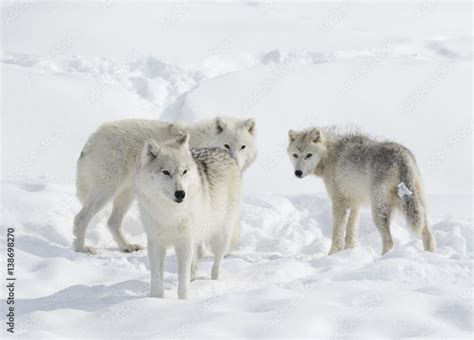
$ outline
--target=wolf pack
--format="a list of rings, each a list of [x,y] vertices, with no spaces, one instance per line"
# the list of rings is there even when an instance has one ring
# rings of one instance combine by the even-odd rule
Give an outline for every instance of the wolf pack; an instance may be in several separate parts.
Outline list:
[[[210,251],[214,258],[210,279],[219,279],[223,259],[231,247],[238,248],[240,240],[241,181],[246,169],[253,164],[257,156],[255,120],[230,117],[218,117],[193,124],[167,123],[156,120],[124,120],[105,123],[89,137],[78,159],[76,188],[82,207],[75,217],[73,230],[75,251],[96,255],[96,250],[85,243],[86,230],[92,218],[111,201],[113,210],[106,224],[120,250],[130,252],[142,250],[143,245],[129,243],[122,232],[122,220],[133,202],[137,200],[142,223],[147,236],[147,249],[151,274],[150,296],[160,298],[164,296],[163,281],[164,267],[167,248],[175,247],[178,275],[178,298],[188,299],[190,282],[198,276],[198,262]],[[314,127],[299,131],[289,130],[287,152],[297,178],[313,175],[322,178],[332,205],[332,244],[328,254],[355,247],[357,242],[359,214],[363,206],[370,205],[373,221],[380,233],[382,241],[382,255],[392,249],[393,243],[390,227],[391,218],[397,210],[403,214],[410,229],[421,238],[426,251],[435,251],[436,245],[428,222],[422,180],[414,155],[409,149],[395,142],[377,140],[359,132],[341,130],[335,127]]]

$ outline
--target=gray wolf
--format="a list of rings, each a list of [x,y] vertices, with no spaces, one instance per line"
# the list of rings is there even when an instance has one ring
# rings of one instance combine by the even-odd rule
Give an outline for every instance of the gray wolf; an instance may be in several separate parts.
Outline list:
[[[90,221],[108,202],[113,201],[112,213],[107,223],[108,227],[120,249],[127,252],[143,249],[141,245],[128,243],[124,237],[121,229],[123,217],[134,200],[133,179],[140,163],[140,155],[144,144],[147,139],[153,139],[159,143],[177,138],[185,134],[190,134],[190,148],[218,147],[226,150],[236,161],[242,172],[251,165],[256,157],[255,132],[255,121],[251,119],[240,119],[228,117],[218,117],[214,119],[187,126],[176,123],[170,124],[152,120],[124,120],[106,123],[90,136],[80,155],[77,165],[77,177],[76,181],[77,195],[82,204],[82,208],[74,219],[74,250],[95,255],[96,251],[93,247],[85,246],[85,235],[87,227]],[[240,225],[237,221],[234,229],[233,244],[239,243]]]
[[[236,161],[228,151],[217,148],[193,149],[192,153],[188,146],[189,134],[174,141],[158,144],[152,139],[146,141],[141,158],[141,163],[135,178],[134,185],[142,221],[148,238],[147,246],[151,272],[151,296],[163,298],[163,268],[167,248],[174,245],[178,266],[178,297],[184,300],[188,295],[189,282],[196,274],[198,258],[198,247],[204,243],[209,244],[214,256],[211,279],[218,279],[222,260],[229,246],[233,229],[240,216],[240,201],[241,171]]]
[[[386,141],[378,141],[360,133],[340,133],[334,128],[312,128],[302,131],[289,130],[289,143],[287,151],[294,168],[295,177],[302,178],[308,175],[315,175],[322,178],[332,203],[333,225],[332,243],[329,255],[344,249],[353,248],[357,240],[359,212],[362,205],[371,204],[373,220],[381,235],[383,243],[382,255],[394,247],[390,227],[391,218],[395,210],[401,211],[412,231],[422,238],[425,251],[435,251],[436,245],[428,222],[422,181],[415,157],[409,149],[397,143]]]

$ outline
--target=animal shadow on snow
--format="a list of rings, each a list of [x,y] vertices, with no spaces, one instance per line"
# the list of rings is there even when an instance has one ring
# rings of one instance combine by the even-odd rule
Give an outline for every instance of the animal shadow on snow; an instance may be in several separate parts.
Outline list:
[[[15,247],[20,250],[44,259],[58,257],[66,258],[72,260],[77,257],[77,253],[73,252],[70,246],[63,246],[58,243],[54,242],[31,235],[18,235],[16,238],[16,242]]]
[[[78,285],[72,286],[45,297],[30,299],[16,299],[15,303],[17,308],[15,309],[17,316],[36,311],[48,311],[60,309],[72,309],[86,311],[94,311],[129,300],[137,299],[147,297],[150,287],[148,283],[136,280],[129,280],[110,286],[100,285],[92,286]]]

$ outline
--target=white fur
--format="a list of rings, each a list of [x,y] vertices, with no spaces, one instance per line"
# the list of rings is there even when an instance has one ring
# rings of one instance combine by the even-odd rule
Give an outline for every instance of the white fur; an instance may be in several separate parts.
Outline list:
[[[151,273],[151,295],[155,297],[163,297],[163,266],[167,248],[171,246],[175,247],[178,264],[178,298],[183,299],[188,297],[189,282],[195,274],[198,259],[197,248],[208,241],[214,254],[214,261],[211,278],[218,280],[222,259],[229,246],[233,228],[239,219],[240,203],[240,171],[235,161],[227,152],[214,149],[206,149],[191,156],[187,141],[175,142],[158,145],[153,141],[147,141],[143,151],[141,164],[135,179],[135,187],[142,220],[148,239],[148,250]],[[177,190],[183,190],[186,196],[182,202],[177,202],[174,194]]]
[[[134,194],[132,186],[134,175],[140,163],[140,155],[145,141],[150,138],[160,143],[175,139],[187,133],[191,136],[189,142],[191,148],[214,147],[226,149],[225,145],[229,145],[229,151],[243,171],[254,161],[256,156],[255,137],[255,121],[251,119],[239,119],[227,117],[219,117],[212,120],[201,122],[190,126],[164,123],[154,120],[127,120],[105,123],[94,133],[90,137],[83,149],[77,165],[77,178],[76,182],[77,194],[82,204],[82,209],[76,216],[74,222],[74,249],[78,251],[95,254],[95,249],[84,245],[86,229],[92,217],[96,214],[109,202],[113,200],[113,210],[107,224],[120,249],[126,251],[133,251],[142,249],[141,245],[131,244],[126,241],[121,230],[122,220],[134,199]],[[233,244],[238,243],[239,225],[237,222]]]

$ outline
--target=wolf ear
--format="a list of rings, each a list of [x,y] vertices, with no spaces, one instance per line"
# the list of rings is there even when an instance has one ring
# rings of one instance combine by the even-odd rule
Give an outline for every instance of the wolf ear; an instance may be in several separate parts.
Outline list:
[[[181,123],[177,122],[174,122],[169,124],[169,128],[171,131],[175,131],[177,135],[178,134],[181,133],[181,134],[185,134],[185,130],[183,125]]]
[[[321,131],[317,128],[315,128],[310,131],[310,136],[313,143],[316,143],[321,142],[322,138],[322,136]]]
[[[189,143],[190,135],[188,134],[186,134],[184,135],[175,141],[175,143],[179,146],[185,147],[187,148],[189,147]]]
[[[222,132],[226,129],[227,125],[221,117],[216,117],[215,121],[216,125],[217,133],[221,133]]]
[[[148,139],[145,143],[142,153],[141,159],[141,163],[144,164],[148,163],[148,162],[157,158],[159,151],[159,147],[157,143],[152,139]]]
[[[244,121],[244,126],[248,131],[250,134],[254,136],[255,134],[256,127],[256,123],[254,119],[252,118],[251,118]]]
[[[295,131],[290,129],[288,132],[289,142],[290,144],[295,141],[298,136],[298,132]]]

